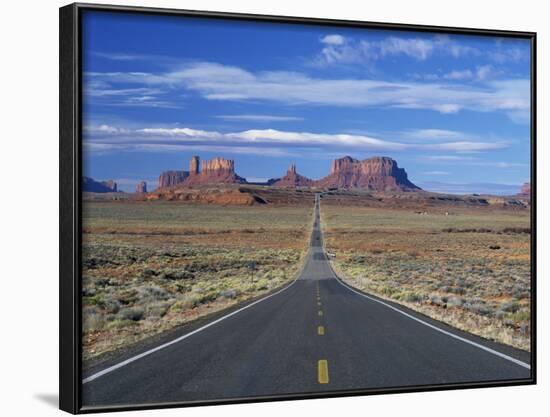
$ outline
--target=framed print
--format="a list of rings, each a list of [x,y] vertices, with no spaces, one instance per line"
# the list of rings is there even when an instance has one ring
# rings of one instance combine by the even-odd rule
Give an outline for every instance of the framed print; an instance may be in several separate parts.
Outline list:
[[[535,236],[536,38],[535,33],[80,4],[60,8],[60,408],[75,413],[529,384],[536,381],[535,352]]]

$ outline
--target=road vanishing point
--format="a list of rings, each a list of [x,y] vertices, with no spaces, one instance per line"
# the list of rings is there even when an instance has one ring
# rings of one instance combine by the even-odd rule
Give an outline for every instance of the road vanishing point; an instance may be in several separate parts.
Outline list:
[[[315,196],[315,209],[309,249],[303,268],[296,280],[276,292],[197,324],[185,327],[171,338],[112,359],[85,372],[82,387],[83,408],[149,405],[176,402],[198,402],[288,396],[304,396],[354,390],[378,390],[446,384],[493,384],[500,381],[525,381],[531,378],[530,354],[465,333],[394,303],[363,293],[340,280],[333,271],[324,250],[320,218],[320,194]]]

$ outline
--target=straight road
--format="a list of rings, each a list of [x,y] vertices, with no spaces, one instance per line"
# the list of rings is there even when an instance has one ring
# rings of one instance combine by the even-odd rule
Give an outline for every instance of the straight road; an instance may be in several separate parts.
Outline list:
[[[529,354],[482,340],[426,318],[407,309],[361,293],[347,286],[335,276],[325,255],[320,220],[320,199],[317,195],[309,253],[298,279],[282,290],[167,343],[89,375],[83,381],[83,403],[84,407],[138,405],[143,404],[214,400],[314,393],[360,389],[375,389],[437,384],[486,383],[502,380],[525,380],[530,378]]]

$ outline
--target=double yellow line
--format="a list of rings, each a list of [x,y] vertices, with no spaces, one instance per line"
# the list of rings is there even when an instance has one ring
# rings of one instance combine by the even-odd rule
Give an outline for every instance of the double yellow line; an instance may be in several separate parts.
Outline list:
[[[318,384],[329,384],[328,362],[326,359],[318,360]],[[321,308],[322,306],[320,294],[319,281],[317,281],[316,284],[318,315],[320,317],[324,315],[323,311]],[[325,328],[323,325],[319,325],[317,329],[317,333],[320,337],[325,335]]]

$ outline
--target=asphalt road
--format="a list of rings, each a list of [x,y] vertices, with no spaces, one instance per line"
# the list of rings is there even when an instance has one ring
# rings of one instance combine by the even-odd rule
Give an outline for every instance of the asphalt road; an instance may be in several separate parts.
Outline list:
[[[168,342],[126,358],[86,376],[82,383],[83,407],[138,405],[142,404],[236,399],[259,396],[288,395],[359,389],[375,389],[439,384],[484,383],[506,380],[524,380],[530,378],[529,354],[487,341],[458,331],[401,307],[355,291],[336,278],[324,253],[317,198],[309,252],[303,269],[297,280],[279,292],[257,301]]]

